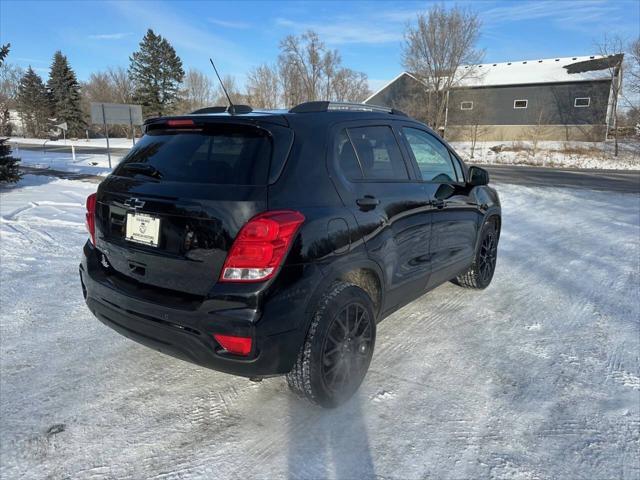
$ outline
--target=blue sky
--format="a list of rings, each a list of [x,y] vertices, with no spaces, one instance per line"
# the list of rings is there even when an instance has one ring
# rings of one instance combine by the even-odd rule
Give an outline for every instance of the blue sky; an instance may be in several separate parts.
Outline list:
[[[414,20],[417,12],[424,11],[432,2],[338,1],[311,2],[261,1],[212,2],[208,1],[159,2],[151,1],[138,2],[116,1],[95,2],[45,1],[38,2],[2,0],[0,4],[0,43],[12,42],[12,49],[8,61],[25,67],[30,64],[45,77],[54,52],[59,49],[67,55],[79,78],[84,81],[91,73],[112,66],[128,66],[129,59],[148,27],[165,36],[174,46],[186,66],[209,72],[208,57],[212,56],[224,73],[235,75],[242,85],[247,69],[264,62],[275,62],[279,40],[287,34],[298,34],[307,29],[314,29],[328,45],[339,50],[346,66],[367,73],[373,90],[402,71],[401,48],[406,23]],[[456,2],[477,11],[483,23],[480,47],[485,49],[485,62],[595,54],[595,43],[606,33],[631,38],[639,36],[640,0],[598,0],[488,1]]]

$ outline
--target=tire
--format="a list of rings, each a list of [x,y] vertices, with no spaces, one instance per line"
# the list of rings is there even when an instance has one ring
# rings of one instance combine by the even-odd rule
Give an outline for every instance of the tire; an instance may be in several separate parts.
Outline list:
[[[474,261],[470,268],[464,273],[456,277],[454,283],[462,287],[477,289],[483,289],[489,286],[494,275],[497,257],[498,235],[495,223],[490,221],[484,224],[480,234],[479,244]]]
[[[335,408],[352,397],[363,381],[371,360],[375,343],[376,328],[373,303],[367,293],[358,287],[349,283],[340,282],[332,285],[319,302],[314,314],[306,337],[293,368],[286,377],[288,385],[295,393],[324,408]]]

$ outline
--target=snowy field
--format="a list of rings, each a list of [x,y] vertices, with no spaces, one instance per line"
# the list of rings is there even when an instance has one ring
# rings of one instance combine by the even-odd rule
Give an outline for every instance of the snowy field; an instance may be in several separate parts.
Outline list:
[[[467,163],[506,165],[525,165],[562,168],[627,170],[640,170],[640,139],[620,140],[618,157],[613,155],[613,142],[573,142],[539,141],[534,152],[532,142],[505,142],[495,141],[477,142],[471,159],[471,142],[452,142],[451,144]],[[59,152],[60,147],[68,147],[72,144],[78,147],[105,148],[105,139],[91,139],[88,143],[87,140],[47,142],[43,151],[25,150],[15,146],[17,142],[41,146],[43,139],[23,139],[15,137],[9,140],[14,146],[15,156],[20,157],[23,165],[40,168],[71,172],[106,176],[110,171],[106,154],[77,154],[75,160],[70,153]],[[111,141],[111,148],[126,149],[131,148],[131,139],[117,138]],[[114,168],[123,156],[123,153],[112,153],[112,164]]]
[[[473,158],[471,158],[472,146],[471,142],[451,142],[451,144],[466,162],[472,163],[506,165],[525,165],[560,168],[597,169],[628,170],[640,170],[640,139],[631,139],[619,141],[619,155],[614,157],[614,148],[613,141],[601,142],[571,142],[541,141],[534,147],[532,142],[502,142],[498,141],[478,142],[473,150]]]
[[[283,379],[273,378],[258,384],[188,364],[135,344],[97,322],[84,305],[78,279],[79,255],[85,239],[83,201],[97,184],[26,175],[18,186],[1,190],[0,207],[0,477],[4,479],[129,479],[254,478],[423,479],[499,478],[520,479],[640,479],[640,338],[639,323],[640,196],[629,194],[498,185],[504,205],[504,225],[496,274],[491,287],[481,292],[463,290],[447,283],[380,323],[372,367],[358,395],[340,409],[324,412],[290,396]]]
[[[18,143],[41,146],[45,145],[47,147],[68,147],[72,145],[76,147],[83,147],[106,148],[106,138],[78,139],[72,140],[68,139],[53,140],[34,138],[10,137],[8,142],[13,144]],[[110,148],[131,148],[132,144],[132,140],[129,138],[110,138],[109,140]]]
[[[13,156],[19,158],[22,166],[41,169],[49,169],[59,171],[82,174],[87,174],[101,176],[106,176],[113,170],[109,168],[108,158],[107,154],[98,154],[76,153],[74,157],[71,153],[29,150],[13,147]],[[119,162],[124,155],[112,153],[111,157],[113,169]]]

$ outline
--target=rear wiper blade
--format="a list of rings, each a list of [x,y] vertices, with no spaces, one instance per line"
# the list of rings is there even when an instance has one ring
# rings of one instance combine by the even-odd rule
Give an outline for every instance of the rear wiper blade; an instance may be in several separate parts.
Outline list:
[[[156,178],[161,179],[162,175],[160,171],[152,165],[146,163],[138,162],[125,163],[122,168],[134,172],[150,176]]]

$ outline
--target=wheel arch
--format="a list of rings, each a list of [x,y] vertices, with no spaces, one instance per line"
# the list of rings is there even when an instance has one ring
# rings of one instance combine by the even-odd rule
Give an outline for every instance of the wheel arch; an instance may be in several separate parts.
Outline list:
[[[363,258],[356,261],[342,262],[338,261],[329,266],[325,267],[324,276],[322,280],[312,295],[308,304],[307,313],[312,313],[323,295],[335,282],[345,282],[353,284],[365,291],[371,299],[374,305],[374,310],[377,319],[383,310],[385,295],[384,287],[385,283],[383,271],[377,263],[367,258]]]
[[[502,222],[501,213],[498,211],[494,211],[488,213],[485,218],[483,225],[487,223],[494,223],[498,237],[499,239],[500,235],[501,228]]]

